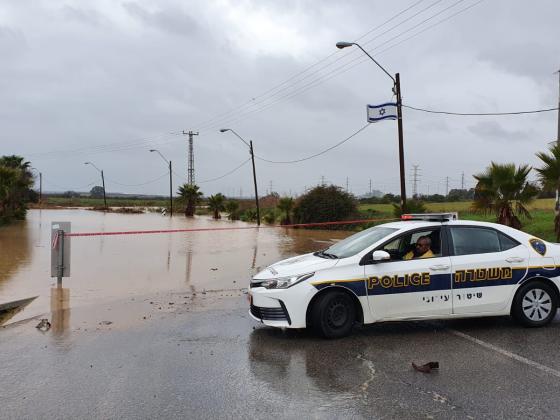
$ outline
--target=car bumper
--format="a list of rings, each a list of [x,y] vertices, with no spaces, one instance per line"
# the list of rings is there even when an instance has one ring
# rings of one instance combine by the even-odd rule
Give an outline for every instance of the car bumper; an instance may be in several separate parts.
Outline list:
[[[306,313],[308,305],[313,295],[317,293],[317,289],[308,284],[299,284],[287,289],[267,289],[263,287],[249,289],[250,307],[249,315],[257,321],[269,326],[288,328],[306,328]]]

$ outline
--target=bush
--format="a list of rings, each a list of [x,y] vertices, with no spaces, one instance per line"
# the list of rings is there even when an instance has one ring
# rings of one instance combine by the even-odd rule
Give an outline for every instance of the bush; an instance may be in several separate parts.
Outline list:
[[[256,221],[257,217],[256,209],[254,208],[249,208],[240,214],[240,220],[244,221],[245,222],[252,222]]]
[[[423,201],[415,199],[411,199],[406,201],[406,206],[405,213],[426,213],[426,208]],[[400,205],[393,204],[393,212],[396,218],[400,218],[403,213],[402,213]]]
[[[277,218],[277,213],[275,209],[267,209],[264,213],[262,217],[264,222],[268,224],[273,224],[276,222]]]
[[[294,223],[310,223],[347,220],[352,216],[355,216],[357,212],[357,206],[355,197],[337,186],[332,185],[330,186],[317,186],[299,198],[296,202],[293,213],[294,213]]]

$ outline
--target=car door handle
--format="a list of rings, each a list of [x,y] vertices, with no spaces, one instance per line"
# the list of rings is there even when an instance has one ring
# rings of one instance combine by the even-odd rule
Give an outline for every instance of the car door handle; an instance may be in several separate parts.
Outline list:
[[[524,261],[524,258],[518,257],[510,257],[506,258],[506,261],[510,263],[519,263]]]
[[[432,270],[435,271],[439,271],[446,270],[450,268],[450,266],[445,264],[441,264],[439,265],[435,265],[428,267]]]

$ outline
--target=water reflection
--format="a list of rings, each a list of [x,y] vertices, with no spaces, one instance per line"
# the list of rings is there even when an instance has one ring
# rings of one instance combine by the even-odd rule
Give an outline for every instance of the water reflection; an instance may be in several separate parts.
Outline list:
[[[310,336],[308,332],[290,331],[285,332],[279,329],[265,328],[258,328],[251,333],[249,341],[248,354],[250,370],[254,378],[269,385],[274,391],[299,398],[304,395],[314,394],[329,394],[331,398],[339,399],[352,398],[360,389],[360,385],[368,379],[369,371],[357,349],[341,355],[340,344],[333,341],[330,342]]]
[[[51,289],[51,330],[54,335],[60,337],[64,337],[70,330],[70,288],[55,287]]]
[[[0,291],[2,291],[3,287],[12,277],[19,268],[30,260],[31,248],[30,234],[31,226],[29,226],[27,221],[21,221],[9,226],[0,227]],[[3,299],[0,299],[1,304]]]

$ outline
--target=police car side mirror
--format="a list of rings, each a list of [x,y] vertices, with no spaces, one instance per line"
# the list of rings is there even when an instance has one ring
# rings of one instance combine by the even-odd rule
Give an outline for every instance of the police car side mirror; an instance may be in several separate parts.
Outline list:
[[[373,251],[372,258],[374,262],[379,262],[385,260],[390,260],[391,257],[389,253],[385,251],[379,250]]]
[[[369,253],[364,256],[360,262],[359,265],[365,265],[374,264],[378,263],[382,261],[386,261],[390,260],[391,257],[389,253],[385,251],[379,250],[377,250],[370,254]]]

